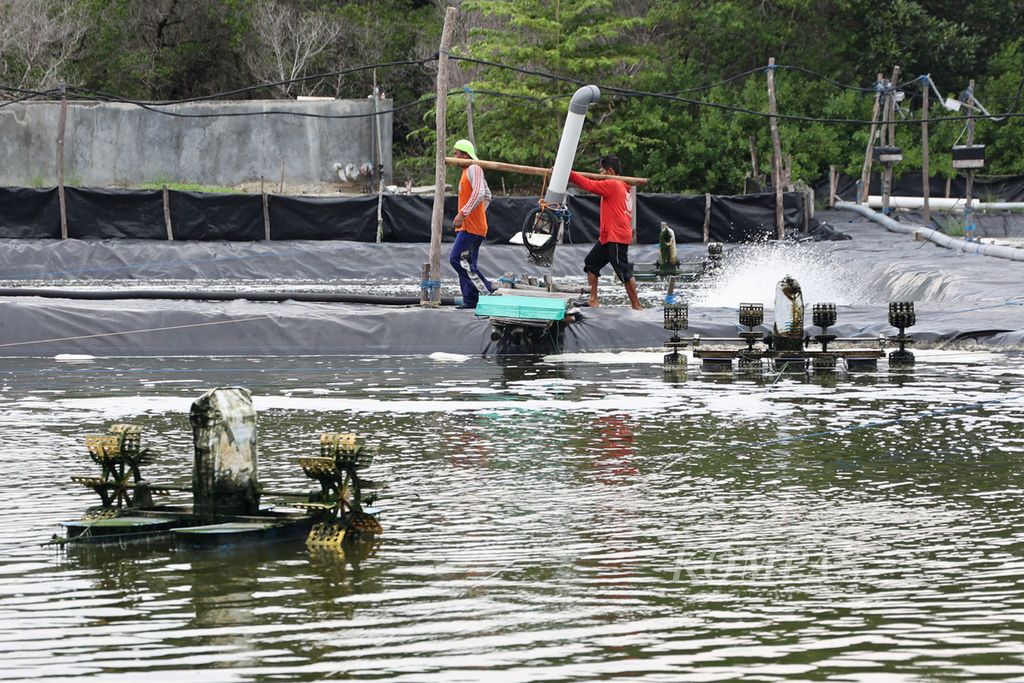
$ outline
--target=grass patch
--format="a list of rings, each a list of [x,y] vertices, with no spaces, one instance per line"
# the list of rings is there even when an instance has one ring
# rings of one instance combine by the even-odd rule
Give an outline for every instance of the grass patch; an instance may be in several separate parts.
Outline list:
[[[205,193],[240,193],[240,191],[230,187],[210,185],[206,185],[194,183],[161,182],[160,180],[139,185],[136,189],[149,190],[161,190],[165,187],[169,190],[188,192]]]
[[[952,237],[964,237],[964,228],[959,218],[951,215],[941,215],[934,218],[934,222],[937,224],[939,229],[945,234]]]

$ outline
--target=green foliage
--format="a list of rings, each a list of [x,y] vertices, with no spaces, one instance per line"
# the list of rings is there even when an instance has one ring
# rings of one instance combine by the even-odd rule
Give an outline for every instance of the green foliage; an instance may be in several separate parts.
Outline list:
[[[589,112],[577,155],[577,168],[592,169],[601,155],[615,151],[623,160],[625,174],[650,177],[649,191],[738,193],[752,169],[751,139],[757,159],[757,174],[769,175],[771,158],[765,66],[775,57],[781,144],[795,181],[815,182],[833,165],[850,175],[860,175],[875,93],[836,85],[872,87],[879,72],[887,78],[898,63],[906,97],[895,137],[906,158],[895,173],[920,166],[921,157],[921,74],[930,74],[944,95],[959,95],[973,77],[977,95],[990,111],[1024,110],[1020,95],[1024,45],[1019,29],[1023,0],[974,0],[965,14],[964,3],[950,0],[725,0],[462,0],[451,54],[485,62],[452,60],[447,134],[453,139],[468,134],[467,106],[471,101],[475,136],[483,158],[544,167],[553,164],[570,95],[584,82],[600,85],[603,95]],[[66,0],[85,13],[88,30],[68,51],[58,76],[85,87],[130,98],[153,100],[191,97],[241,89],[255,83],[246,58],[252,56],[255,0]],[[427,58],[437,51],[445,2],[427,0],[280,0],[281,5],[319,14],[337,23],[341,36],[305,66],[305,74],[339,71],[356,66]],[[290,93],[364,98],[377,86],[401,108],[394,117],[395,180],[419,185],[433,183],[435,63],[427,62],[311,79],[296,86]],[[987,145],[987,174],[1024,173],[1024,119],[1012,116],[1002,121],[978,120],[975,141]],[[963,121],[934,121],[929,127],[931,173],[951,177],[950,148],[965,139]],[[534,177],[495,174],[492,187],[539,194],[542,181]],[[0,44],[0,73],[12,74],[27,61],[16,49]],[[284,95],[263,88],[232,95],[249,99]],[[932,96],[931,119],[950,116]],[[53,11],[58,0],[38,0]]]

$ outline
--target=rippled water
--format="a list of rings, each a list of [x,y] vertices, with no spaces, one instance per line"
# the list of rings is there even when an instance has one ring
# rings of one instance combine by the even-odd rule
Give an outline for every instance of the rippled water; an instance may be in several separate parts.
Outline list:
[[[692,365],[687,379],[664,376],[660,353],[588,354],[535,362],[453,357],[201,359],[0,359],[0,462],[6,475],[0,519],[0,680],[207,681],[305,681],[368,679],[408,681],[697,680],[951,680],[1024,678],[1024,385],[1024,359],[998,354],[923,352],[913,372],[826,377],[704,375]],[[294,458],[314,452],[320,431],[357,430],[380,449],[368,475],[391,485],[380,504],[385,532],[376,544],[350,549],[344,558],[308,553],[301,543],[201,552],[158,546],[55,549],[40,544],[94,501],[92,493],[69,486],[68,475],[92,471],[82,437],[123,419],[144,425],[144,440],[159,455],[144,471],[160,483],[188,484],[192,460],[187,413],[192,400],[209,387],[230,385],[249,387],[259,411],[260,477],[266,488],[307,488]]]

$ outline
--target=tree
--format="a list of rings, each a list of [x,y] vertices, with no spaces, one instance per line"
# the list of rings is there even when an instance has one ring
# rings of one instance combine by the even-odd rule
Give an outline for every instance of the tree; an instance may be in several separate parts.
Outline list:
[[[6,82],[18,88],[50,89],[54,86],[68,63],[80,47],[80,41],[89,28],[83,6],[75,0],[0,0],[0,74]]]
[[[301,9],[289,4],[283,4],[274,0],[256,0],[251,9],[250,17],[252,33],[252,42],[244,54],[244,61],[253,76],[265,82],[273,82],[281,97],[290,97],[308,90],[302,83],[296,83],[295,79],[305,75],[315,59],[335,43],[342,32],[341,24],[327,12],[316,9]]]

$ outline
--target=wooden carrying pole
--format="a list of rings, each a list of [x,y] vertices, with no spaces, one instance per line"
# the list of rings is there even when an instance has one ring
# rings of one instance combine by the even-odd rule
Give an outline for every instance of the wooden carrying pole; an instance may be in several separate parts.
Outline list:
[[[513,164],[501,162],[482,160],[463,159],[452,157],[445,157],[444,161],[448,166],[466,167],[475,164],[486,170],[541,176],[550,176],[553,169]],[[648,178],[606,175],[596,173],[576,171],[582,176],[593,179],[614,179],[622,181],[629,185],[643,185],[649,182]]]
[[[775,192],[775,207],[777,235],[777,239],[782,240],[784,236],[784,209],[782,185],[782,155],[776,113],[776,100],[774,74],[776,69],[775,58],[771,56],[767,71],[770,123],[770,127],[773,149],[772,174],[772,181]]]
[[[439,52],[437,80],[435,174],[435,186],[431,227],[431,237],[429,255],[430,279],[434,284],[440,281],[440,253],[443,219],[445,180],[445,151],[447,147],[446,130],[448,74],[448,54],[457,11],[455,7],[448,7],[445,16]],[[440,288],[436,286],[431,289],[429,303],[437,305],[440,301]]]

